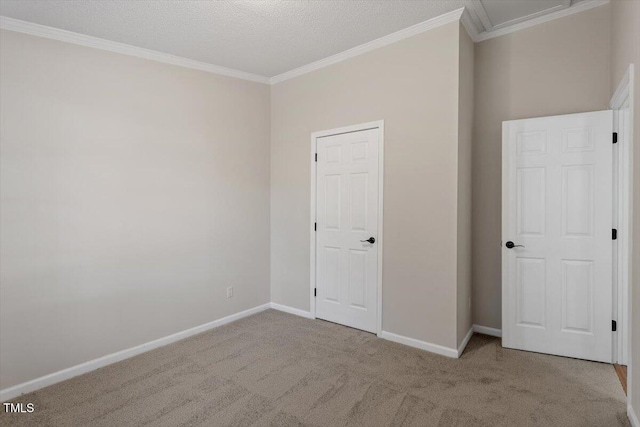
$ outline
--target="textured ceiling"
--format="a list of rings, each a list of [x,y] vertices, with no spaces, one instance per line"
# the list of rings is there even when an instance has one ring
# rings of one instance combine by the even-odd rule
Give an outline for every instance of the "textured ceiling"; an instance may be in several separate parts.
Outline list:
[[[275,1],[173,1],[151,0],[123,1],[88,0],[31,0],[27,1],[0,0],[0,15],[78,33],[269,77],[303,66],[413,25],[466,6],[472,11],[471,17],[479,32],[487,29],[473,10],[480,4],[479,0],[427,0]],[[502,13],[498,20],[527,14],[527,5],[520,0],[493,0],[492,9]],[[558,0],[567,3],[571,0]],[[556,1],[542,0],[551,3]]]
[[[94,0],[73,1],[38,0],[34,1],[0,1],[0,15],[145,48],[269,77],[307,64],[461,7],[464,1],[224,1],[104,1]]]

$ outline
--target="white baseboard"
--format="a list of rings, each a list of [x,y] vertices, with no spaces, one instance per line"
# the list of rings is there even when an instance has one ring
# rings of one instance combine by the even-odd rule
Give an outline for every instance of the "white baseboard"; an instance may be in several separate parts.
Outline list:
[[[309,319],[314,319],[313,314],[312,316],[311,312],[302,310],[287,306],[275,303],[272,302],[270,305],[272,309],[273,309],[284,312],[302,317]]]
[[[403,336],[385,331],[381,331],[378,335],[379,338],[385,339],[402,344],[417,348],[434,353],[457,359],[464,350],[473,333],[473,329],[470,329],[458,350],[434,344]],[[313,315],[310,312],[271,302],[271,308],[273,309],[302,317],[310,319],[314,319]]]
[[[635,412],[631,404],[629,404],[627,410],[628,417],[632,426],[633,427],[640,427],[640,420],[638,416]]]
[[[473,327],[471,327],[462,342],[458,348],[457,353],[457,357],[459,358],[462,354],[464,351],[474,332]]]
[[[430,352],[453,358],[458,358],[458,350],[454,348],[450,348],[407,337],[386,331],[382,331],[379,335],[379,337],[387,340],[406,345]]]
[[[183,339],[232,322],[268,309],[272,306],[268,303],[198,326],[161,338],[127,349],[98,358],[75,366],[52,373],[2,390],[0,390],[0,402],[4,402],[17,396],[37,390],[120,361]]]
[[[482,334],[497,337],[502,337],[502,330],[478,325],[473,324],[473,331]]]

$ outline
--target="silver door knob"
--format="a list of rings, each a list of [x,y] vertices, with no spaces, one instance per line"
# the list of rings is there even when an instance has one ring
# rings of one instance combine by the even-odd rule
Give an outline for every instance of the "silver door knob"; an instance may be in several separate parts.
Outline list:
[[[360,240],[360,242],[367,242],[371,244],[375,243],[375,238],[373,237],[371,237],[365,240]]]

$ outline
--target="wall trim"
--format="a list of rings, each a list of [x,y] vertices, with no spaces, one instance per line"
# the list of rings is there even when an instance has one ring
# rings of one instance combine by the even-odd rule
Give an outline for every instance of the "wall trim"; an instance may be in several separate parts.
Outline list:
[[[503,330],[474,324],[473,327],[473,331],[477,333],[478,333],[495,337],[502,337],[502,331]]]
[[[5,402],[22,394],[28,393],[95,370],[169,344],[241,319],[271,308],[271,304],[267,303],[250,309],[224,317],[220,319],[173,334],[104,356],[16,385],[0,390],[0,402]]]
[[[630,85],[632,84],[634,71],[634,64],[630,64],[619,82],[615,92],[610,101],[610,108],[621,108],[629,95],[631,90]]]
[[[351,58],[459,20],[474,42],[479,42],[511,33],[543,23],[568,16],[607,4],[611,0],[585,0],[575,5],[531,19],[502,27],[483,31],[479,30],[474,18],[482,15],[483,10],[478,11],[482,6],[480,2],[473,1],[469,3],[471,8],[465,7],[452,11],[328,57],[282,73],[272,77],[268,77],[151,50],[69,31],[11,18],[0,16],[0,28],[8,30],[94,48],[159,62],[245,80],[272,85],[346,60]]]
[[[211,73],[260,83],[269,84],[269,78],[254,74],[211,64],[164,53],[104,39],[42,25],[6,17],[0,15],[0,28],[3,29],[51,39],[94,48],[154,61],[207,72]]]
[[[427,351],[433,353],[452,358],[458,358],[458,350],[454,348],[451,348],[427,342],[385,331],[382,331],[378,336],[381,338],[401,344]]]
[[[627,402],[632,403],[633,377],[632,373],[638,368],[632,364],[631,354],[632,331],[634,326],[631,320],[633,311],[631,293],[631,287],[633,274],[632,251],[634,191],[633,173],[634,167],[633,155],[637,129],[634,129],[635,102],[635,69],[634,64],[630,64],[620,81],[610,102],[610,106],[614,114],[614,131],[618,132],[619,140],[614,149],[614,171],[616,171],[618,203],[614,212],[614,218],[617,222],[619,243],[615,249],[616,263],[613,270],[617,272],[615,285],[614,304],[614,314],[620,326],[619,332],[614,339],[614,360],[622,364],[626,363],[628,367]],[[621,124],[626,124],[626,129],[620,129]]]
[[[468,7],[465,7],[460,19],[461,24],[462,24],[470,38],[471,38],[473,42],[478,42],[479,33],[478,28],[475,23]]]
[[[610,3],[609,0],[585,0],[576,5],[528,20],[494,30],[481,32],[474,41],[479,42],[511,33],[551,21],[578,13],[597,7]]]
[[[460,345],[457,350],[457,358],[461,357],[465,349],[473,335],[474,332],[473,327],[471,327]]]
[[[434,353],[453,358],[459,358],[464,351],[474,332],[474,328],[470,328],[467,334],[458,348],[454,349],[400,335],[385,331],[381,331],[377,336],[380,338]],[[271,302],[272,309],[295,315],[309,319],[315,319],[311,312],[298,309],[288,306]]]
[[[571,0],[562,0],[562,3],[552,7],[531,13],[531,14],[515,18],[508,21],[493,25],[481,0],[472,0],[472,6],[478,14],[479,17],[486,31],[498,30],[498,29],[511,26],[521,22],[529,20],[567,8],[571,6]]]
[[[640,419],[636,414],[631,404],[629,404],[627,408],[627,414],[629,419],[632,426],[633,427],[640,427]]]
[[[518,22],[504,27],[500,26],[496,29],[480,32],[473,18],[471,10],[478,16],[480,15],[476,9],[476,2],[470,2],[471,8],[464,7],[390,34],[331,56],[283,73],[270,78],[270,84],[274,85],[281,82],[343,61],[376,49],[453,22],[460,21],[467,33],[474,42],[479,42],[514,32],[578,13],[607,4],[611,0],[585,0],[575,5],[524,21]]]
[[[282,73],[271,78],[270,83],[275,84],[346,60],[365,53],[391,44],[396,42],[422,33],[430,30],[459,20],[463,13],[464,7],[447,13],[387,35],[339,53],[286,72]]]
[[[311,319],[315,318],[311,312],[302,310],[288,306],[275,303],[271,302],[270,306],[272,309],[291,314],[299,316],[304,318]]]

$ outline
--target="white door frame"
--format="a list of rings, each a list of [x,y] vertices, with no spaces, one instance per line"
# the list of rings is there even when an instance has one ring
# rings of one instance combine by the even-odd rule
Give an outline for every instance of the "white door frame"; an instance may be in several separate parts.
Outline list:
[[[380,120],[311,133],[311,154],[310,158],[311,180],[310,223],[310,310],[312,319],[316,319],[316,301],[314,293],[316,286],[316,233],[315,229],[316,217],[316,201],[317,197],[316,190],[317,170],[316,155],[318,138],[360,131],[375,129],[379,129],[378,182],[378,227],[376,244],[378,245],[377,276],[377,313],[376,332],[379,337],[382,330],[382,278],[383,240],[383,192],[384,170],[384,120]]]
[[[614,148],[614,177],[616,188],[614,192],[618,201],[614,205],[614,218],[618,232],[618,243],[614,248],[614,316],[621,327],[614,338],[614,362],[628,364],[627,382],[628,402],[631,402],[631,369],[631,330],[632,326],[631,317],[631,284],[632,270],[631,256],[633,229],[633,157],[634,131],[633,127],[634,115],[634,65],[630,64],[610,102],[610,107],[614,112],[614,119],[613,130],[619,134],[618,142]],[[626,129],[620,132],[621,123],[626,124]]]

